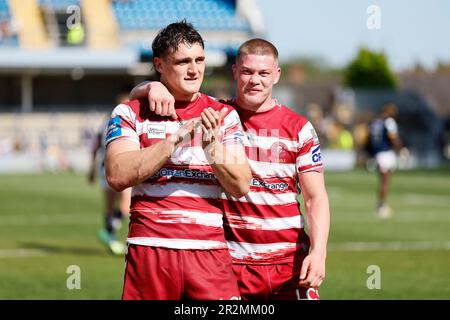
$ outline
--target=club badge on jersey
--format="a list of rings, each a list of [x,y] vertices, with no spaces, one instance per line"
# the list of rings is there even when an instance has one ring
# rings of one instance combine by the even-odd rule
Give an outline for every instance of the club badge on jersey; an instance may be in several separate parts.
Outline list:
[[[147,138],[150,139],[165,139],[166,137],[166,128],[164,124],[160,123],[149,123],[147,126]]]
[[[282,142],[276,142],[272,144],[270,149],[271,153],[270,158],[271,162],[282,163],[286,163],[287,151],[288,149],[286,145]]]

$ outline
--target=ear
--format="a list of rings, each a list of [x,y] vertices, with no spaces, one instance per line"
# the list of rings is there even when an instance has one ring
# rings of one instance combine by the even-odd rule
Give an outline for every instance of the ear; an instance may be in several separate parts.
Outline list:
[[[276,72],[274,80],[274,85],[278,83],[281,75],[281,69],[280,67],[276,67]]]
[[[155,70],[161,74],[163,73],[162,70],[163,69],[162,64],[162,59],[159,57],[154,57],[153,60],[153,65]]]
[[[238,78],[238,76],[237,72],[238,72],[236,64],[233,64],[232,67],[233,77],[236,82]]]

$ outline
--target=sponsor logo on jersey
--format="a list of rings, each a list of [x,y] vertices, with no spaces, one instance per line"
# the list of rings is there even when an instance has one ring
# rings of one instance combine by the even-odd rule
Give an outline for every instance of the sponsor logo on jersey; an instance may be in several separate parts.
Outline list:
[[[233,135],[233,140],[237,141],[242,145],[244,145],[244,141],[243,140],[244,134],[240,131],[236,131]]]
[[[186,169],[178,170],[174,169],[162,168],[157,173],[152,176],[152,178],[161,177],[165,177],[169,178],[176,177],[184,178],[199,179],[216,180],[215,174],[199,170]]]
[[[166,128],[164,124],[158,123],[149,123],[147,127],[147,138],[150,139],[165,139],[166,137]]]
[[[314,150],[312,152],[312,160],[314,164],[315,162],[315,164],[320,162],[321,161],[321,157],[320,146],[321,145],[316,146]]]
[[[107,134],[105,140],[108,141],[109,141],[120,136],[121,136],[122,132],[121,127],[121,123],[122,119],[119,117],[113,117],[115,118],[111,118],[108,123]]]
[[[283,191],[287,189],[288,188],[288,184],[283,182],[275,183],[268,183],[260,179],[254,178],[252,178],[251,183],[252,186],[259,187],[263,187],[269,190],[278,190]]]

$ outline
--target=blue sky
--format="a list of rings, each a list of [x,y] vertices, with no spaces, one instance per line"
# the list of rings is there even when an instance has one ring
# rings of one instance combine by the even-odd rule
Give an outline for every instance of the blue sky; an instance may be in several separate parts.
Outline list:
[[[266,30],[265,37],[276,45],[280,52],[280,59],[285,60],[294,56],[314,56],[322,58],[333,66],[342,66],[348,63],[355,55],[360,46],[365,45],[372,49],[383,50],[387,55],[392,66],[398,71],[413,66],[416,61],[431,69],[439,59],[450,63],[450,0],[417,0],[413,1],[401,0],[335,0],[256,0],[262,12],[265,22]],[[366,22],[370,15],[365,12],[370,5],[376,5],[380,8],[381,26],[380,30],[368,30]]]

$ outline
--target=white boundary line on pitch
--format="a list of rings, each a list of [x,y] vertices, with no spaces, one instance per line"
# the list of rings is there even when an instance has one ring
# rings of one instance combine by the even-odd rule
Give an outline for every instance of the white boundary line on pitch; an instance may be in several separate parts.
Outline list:
[[[328,245],[328,250],[333,252],[340,251],[366,252],[371,251],[417,251],[440,250],[450,250],[450,241],[446,242],[347,242]],[[38,249],[23,249],[19,248],[17,249],[0,249],[0,259],[11,258],[23,258],[42,257],[50,254],[46,250]]]
[[[450,206],[450,196],[443,195],[423,194],[408,193],[401,196],[401,199],[405,202],[409,204],[416,205],[426,204],[427,205],[446,206]]]
[[[17,225],[32,225],[36,226],[55,225],[99,225],[103,223],[101,219],[101,213],[82,213],[56,214],[42,214],[36,215],[28,214],[0,215],[0,226]],[[383,220],[375,217],[375,213],[371,211],[367,211],[363,210],[357,213],[353,208],[350,212],[351,216],[333,216],[331,220],[335,223],[339,223],[360,222],[364,223],[368,222],[372,223],[377,222],[377,223],[398,222],[446,222],[450,221],[450,215],[445,214],[421,215],[415,215],[413,216],[405,214],[406,210],[396,211],[395,210],[392,219]],[[128,216],[122,222],[125,226],[128,222]]]
[[[36,217],[31,218],[19,217],[17,218],[6,218],[0,219],[0,226],[7,225],[34,225],[34,226],[38,225],[42,226],[43,225],[96,225],[101,224],[100,219],[84,219],[80,218],[60,217],[62,218],[49,217],[48,219],[40,217],[36,219]]]
[[[6,215],[0,216],[0,226],[5,225],[27,225],[25,224],[34,225],[63,225],[67,224],[86,225],[92,225],[101,224],[101,213],[98,213],[60,214],[54,213],[56,214],[42,214],[38,215],[28,214],[24,214]]]
[[[381,223],[386,224],[392,222],[396,223],[409,222],[427,222],[425,223],[434,222],[450,222],[450,215],[442,216],[434,216],[430,217],[426,216],[407,216],[407,213],[394,211],[392,218],[386,219],[382,219],[375,216],[375,213],[369,213],[373,216],[371,218],[368,213],[364,212],[362,213],[363,217],[332,217],[332,223]]]
[[[428,242],[424,241],[420,242],[403,242],[399,241],[397,242],[348,242],[332,244],[328,244],[328,250],[331,251],[415,251],[438,250],[450,250],[450,241],[446,242]]]
[[[18,248],[20,249],[0,249],[0,259],[5,258],[25,258],[36,257],[40,257],[48,255],[48,254],[45,250],[35,249],[22,249]]]

